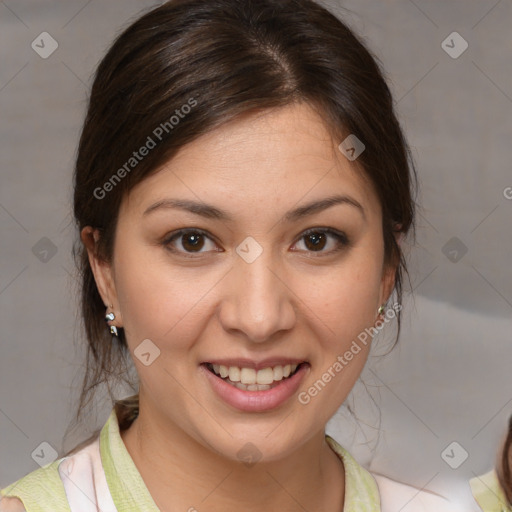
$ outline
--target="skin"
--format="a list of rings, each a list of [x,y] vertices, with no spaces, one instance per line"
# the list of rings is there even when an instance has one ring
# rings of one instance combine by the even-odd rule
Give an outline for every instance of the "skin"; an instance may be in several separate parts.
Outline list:
[[[82,233],[96,281],[105,305],[113,304],[114,325],[124,328],[131,354],[144,339],[151,339],[161,353],[148,367],[133,357],[140,380],[140,415],[121,436],[157,505],[162,509],[223,511],[298,510],[343,511],[345,484],[343,464],[326,443],[323,429],[348,395],[364,367],[370,347],[370,342],[305,406],[294,396],[273,410],[260,413],[240,412],[217,397],[199,368],[200,363],[223,356],[259,359],[274,356],[300,357],[311,365],[298,392],[307,390],[347,350],[360,333],[378,321],[378,307],[388,299],[394,284],[395,266],[385,266],[381,207],[374,189],[355,162],[349,162],[337,148],[320,116],[306,104],[296,104],[234,120],[188,144],[167,164],[133,188],[122,201],[112,262],[99,261],[93,252],[98,233],[88,226]],[[181,209],[159,208],[144,216],[145,209],[165,198],[186,199],[207,203],[227,211],[234,220],[207,219]],[[283,222],[286,211],[335,194],[347,195],[359,203],[364,211],[345,202],[292,222]],[[304,230],[328,227],[345,233],[350,242],[347,247],[328,234],[317,250]],[[234,250],[249,235],[264,249],[261,255],[249,265]],[[166,247],[163,239],[181,228],[202,229],[208,233],[195,251],[189,237],[180,236]],[[248,442],[255,444],[263,458],[249,468],[237,460],[237,453]]]

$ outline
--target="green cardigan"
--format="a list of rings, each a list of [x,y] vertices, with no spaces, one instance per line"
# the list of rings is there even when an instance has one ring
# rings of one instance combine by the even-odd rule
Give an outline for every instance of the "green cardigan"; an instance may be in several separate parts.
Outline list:
[[[99,451],[103,468],[111,497],[118,511],[143,512],[159,512],[120,435],[118,420],[114,407],[99,436]],[[63,482],[59,473],[59,464],[67,458],[63,457],[26,475],[0,491],[0,496],[17,497],[23,502],[27,512],[76,512],[70,508]],[[381,512],[380,499],[377,483],[371,474],[356,462],[350,454],[330,436],[326,435],[326,440],[331,448],[343,462],[345,469],[345,491],[344,512]],[[102,498],[95,496],[101,509]]]
[[[475,477],[470,480],[470,484],[473,495],[481,508],[483,512],[512,512],[512,506],[507,507],[505,495],[499,484],[496,471],[492,470],[483,475]]]

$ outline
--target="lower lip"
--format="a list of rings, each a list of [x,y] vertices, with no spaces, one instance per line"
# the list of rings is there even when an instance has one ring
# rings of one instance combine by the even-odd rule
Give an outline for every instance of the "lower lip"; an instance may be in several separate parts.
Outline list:
[[[308,364],[301,365],[294,375],[279,382],[277,385],[270,389],[262,391],[248,391],[242,390],[226,382],[221,378],[217,376],[208,369],[205,364],[201,364],[200,368],[203,372],[214,390],[220,398],[233,407],[239,410],[247,412],[261,412],[271,410],[278,407],[287,401],[291,396],[295,394],[308,370],[309,366]]]

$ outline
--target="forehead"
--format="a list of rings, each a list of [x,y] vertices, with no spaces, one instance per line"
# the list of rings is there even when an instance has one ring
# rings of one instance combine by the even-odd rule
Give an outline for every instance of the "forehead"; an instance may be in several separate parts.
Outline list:
[[[123,205],[132,210],[143,211],[150,203],[170,197],[185,196],[192,199],[223,204],[229,201],[236,210],[251,207],[272,207],[287,201],[291,204],[339,192],[353,196],[369,210],[380,211],[377,197],[370,182],[356,161],[350,162],[338,149],[339,142],[333,139],[326,124],[318,113],[307,104],[302,103],[251,114],[224,124],[183,147],[174,157],[156,172],[133,188]]]

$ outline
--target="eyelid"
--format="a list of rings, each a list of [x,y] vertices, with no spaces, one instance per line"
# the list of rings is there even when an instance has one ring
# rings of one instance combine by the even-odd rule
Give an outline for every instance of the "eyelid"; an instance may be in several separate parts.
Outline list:
[[[299,240],[308,235],[314,233],[322,233],[334,236],[334,237],[339,239],[344,243],[348,245],[351,242],[345,232],[333,228],[320,226],[318,227],[309,228],[301,233],[297,240]]]

